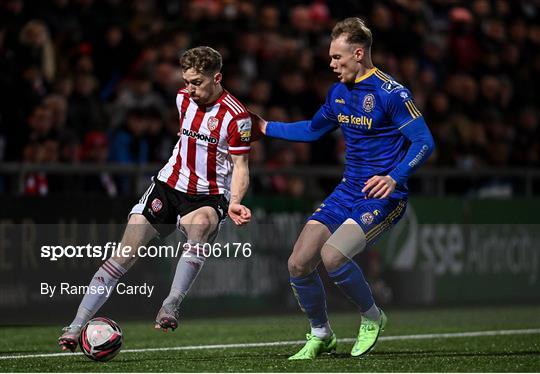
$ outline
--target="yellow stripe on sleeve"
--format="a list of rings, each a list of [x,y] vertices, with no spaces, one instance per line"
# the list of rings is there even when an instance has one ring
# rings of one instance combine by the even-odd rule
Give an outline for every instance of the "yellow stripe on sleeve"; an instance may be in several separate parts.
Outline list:
[[[418,117],[417,113],[414,110],[411,104],[411,101],[406,101],[405,104],[412,118],[414,119]]]
[[[411,100],[410,102],[411,106],[415,112],[416,112],[418,116],[421,116],[422,115],[420,111],[418,109],[413,101]]]
[[[391,80],[384,75],[378,70],[376,70],[375,73],[376,76],[385,82],[389,82],[387,81]]]

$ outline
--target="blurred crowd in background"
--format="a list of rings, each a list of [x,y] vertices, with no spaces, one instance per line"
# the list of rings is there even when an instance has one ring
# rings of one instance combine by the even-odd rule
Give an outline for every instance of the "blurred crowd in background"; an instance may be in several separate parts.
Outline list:
[[[472,169],[484,167],[540,166],[540,137],[538,105],[540,74],[540,1],[481,0],[463,1],[450,0],[306,1],[185,0],[2,0],[0,4],[0,80],[3,94],[0,103],[0,161],[21,161],[31,163],[162,163],[168,159],[177,140],[178,120],[175,97],[182,84],[178,58],[182,51],[198,45],[209,45],[220,51],[224,58],[224,87],[257,113],[269,120],[294,121],[310,118],[323,102],[329,87],[336,79],[328,65],[329,34],[336,21],[351,16],[365,18],[374,35],[372,54],[374,65],[410,88],[436,139],[437,149],[430,161],[432,165]],[[313,144],[289,143],[268,139],[252,144],[252,165],[270,167],[309,165],[338,165],[344,158],[344,145],[338,131]],[[309,188],[300,178],[275,176],[258,182],[256,189],[295,196],[302,196]],[[130,189],[104,174],[84,185],[90,191],[100,191],[112,196]],[[42,172],[27,176],[25,194],[45,195],[55,188]]]

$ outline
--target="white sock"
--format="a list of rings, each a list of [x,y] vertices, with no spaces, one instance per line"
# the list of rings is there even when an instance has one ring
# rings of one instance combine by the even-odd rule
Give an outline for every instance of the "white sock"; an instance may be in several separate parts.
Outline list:
[[[329,322],[327,322],[323,325],[314,327],[312,325],[311,330],[311,335],[312,335],[324,340],[329,338],[332,334],[333,333],[331,328]]]
[[[89,285],[89,291],[83,298],[78,309],[76,316],[71,325],[84,325],[89,320],[90,320],[106,301],[108,296],[107,292],[97,293],[91,293],[91,289],[96,289],[100,286],[104,286],[113,291],[119,279],[127,271],[113,259],[109,259],[100,267],[93,277]]]
[[[367,310],[368,311],[362,313],[362,315],[371,320],[373,320],[375,321],[379,319],[381,315],[380,310],[376,305],[375,303],[374,303],[371,308]]]
[[[179,306],[187,294],[201,270],[206,259],[202,251],[202,244],[188,241],[190,245],[190,250],[185,251],[180,258],[177,265],[175,274],[168,297],[164,300],[163,305],[172,304]]]

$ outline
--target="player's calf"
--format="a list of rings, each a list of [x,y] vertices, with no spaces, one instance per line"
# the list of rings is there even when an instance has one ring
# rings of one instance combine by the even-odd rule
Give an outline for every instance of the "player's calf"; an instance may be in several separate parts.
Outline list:
[[[156,318],[155,328],[167,330],[169,329],[174,330],[178,327],[179,309],[181,303],[189,291],[204,264],[206,257],[200,252],[203,247],[200,243],[189,241],[186,244],[187,250],[183,253],[178,262],[175,274],[169,294],[164,301],[160,310]]]

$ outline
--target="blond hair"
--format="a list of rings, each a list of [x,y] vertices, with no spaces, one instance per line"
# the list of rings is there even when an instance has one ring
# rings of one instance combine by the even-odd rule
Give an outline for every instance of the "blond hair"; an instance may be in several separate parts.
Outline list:
[[[332,40],[334,40],[343,35],[347,37],[345,39],[348,44],[359,44],[369,49],[372,44],[372,34],[370,29],[366,25],[364,21],[357,17],[351,17],[343,20],[337,23],[334,27],[331,34]]]

